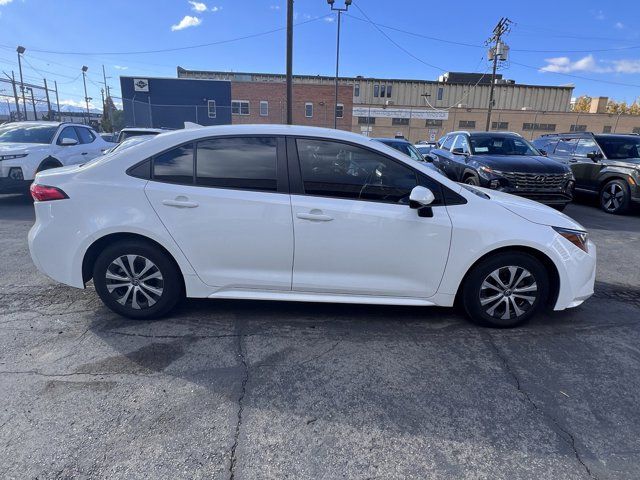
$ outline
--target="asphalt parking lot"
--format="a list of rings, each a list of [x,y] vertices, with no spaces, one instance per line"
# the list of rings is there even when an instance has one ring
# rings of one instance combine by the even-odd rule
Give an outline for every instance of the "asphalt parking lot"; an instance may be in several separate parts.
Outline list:
[[[32,203],[21,196],[0,197],[0,478],[299,478],[322,479],[347,478],[627,479],[640,478],[640,214],[614,218],[589,205],[570,205],[566,212],[587,227],[598,247],[599,267],[595,296],[578,309],[544,316],[521,328],[506,331],[483,329],[470,325],[458,311],[442,309],[236,301],[186,301],[170,319],[148,322],[126,321],[104,308],[91,288],[82,291],[55,284],[37,272],[29,258],[26,236],[33,220]]]

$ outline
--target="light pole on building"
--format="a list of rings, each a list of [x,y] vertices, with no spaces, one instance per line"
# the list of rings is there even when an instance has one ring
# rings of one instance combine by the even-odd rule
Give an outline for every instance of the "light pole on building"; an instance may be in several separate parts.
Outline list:
[[[327,0],[327,2],[330,6],[332,11],[337,11],[337,31],[336,54],[335,86],[334,118],[334,129],[337,129],[337,122],[338,92],[339,66],[340,36],[341,22],[341,13],[347,11],[353,0],[345,0],[344,3],[345,6],[342,8],[334,7],[335,0]]]
[[[23,104],[24,115],[24,119],[27,120],[27,111],[25,95],[25,89],[24,85],[23,78],[21,63],[21,57],[24,53],[26,49],[22,46],[18,46],[16,50],[18,55],[18,59],[20,78],[20,86]],[[20,112],[18,112],[18,116],[20,116]]]
[[[89,102],[89,98],[87,94],[86,79],[86,73],[88,69],[88,67],[86,66],[82,66],[82,70],[84,89],[86,107],[87,119],[86,121],[88,126],[90,122]]]

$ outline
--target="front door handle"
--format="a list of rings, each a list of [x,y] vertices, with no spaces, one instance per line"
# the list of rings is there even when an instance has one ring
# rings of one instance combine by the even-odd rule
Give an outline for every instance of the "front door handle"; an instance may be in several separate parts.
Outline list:
[[[312,212],[306,213],[296,213],[296,217],[300,219],[314,221],[324,221],[324,222],[333,220],[333,217],[323,214],[319,211],[315,210],[310,211]]]
[[[187,201],[186,197],[179,197],[174,200],[167,199],[162,201],[162,205],[178,208],[195,208],[200,205],[196,202]]]
[[[89,153],[87,152],[82,152],[81,155],[86,155]]]

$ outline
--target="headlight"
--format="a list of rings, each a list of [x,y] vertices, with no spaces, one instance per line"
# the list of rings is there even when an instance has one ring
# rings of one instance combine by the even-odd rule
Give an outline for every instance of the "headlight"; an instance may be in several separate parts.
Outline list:
[[[478,171],[479,175],[486,179],[488,179],[492,176],[493,172],[493,170],[489,167],[483,165],[478,167]]]
[[[588,252],[587,244],[588,240],[588,233],[584,231],[578,230],[569,229],[558,227],[552,227],[556,232],[579,248],[585,252]]]
[[[16,154],[4,155],[0,155],[0,161],[12,159],[21,158],[25,157],[29,154],[25,153],[23,154]]]

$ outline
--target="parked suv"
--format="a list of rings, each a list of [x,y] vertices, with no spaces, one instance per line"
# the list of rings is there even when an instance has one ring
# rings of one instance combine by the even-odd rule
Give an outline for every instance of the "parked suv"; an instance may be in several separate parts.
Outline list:
[[[503,132],[474,132],[458,131],[447,134],[439,140],[437,147],[430,152],[433,162],[452,180],[468,184],[502,191],[532,199],[561,210],[571,201],[574,179],[570,168],[566,165],[546,157],[517,133]]]
[[[557,311],[578,306],[594,292],[596,249],[583,227],[571,219],[533,201],[494,191],[490,197],[478,188],[456,183],[389,147],[361,135],[338,130],[286,125],[229,125],[167,132],[127,149],[114,152],[83,165],[40,172],[31,187],[37,219],[28,236],[31,255],[38,268],[57,281],[82,289],[91,278],[98,294],[107,306],[119,314],[140,319],[167,314],[182,296],[218,299],[225,298],[420,306],[452,306],[458,298],[475,321],[501,327],[520,325],[547,304]]]
[[[41,121],[43,122],[19,122],[0,125],[0,193],[26,193],[37,172],[66,165],[83,163],[101,154],[112,145],[105,141],[89,126],[66,123]]]
[[[632,134],[595,134],[588,132],[581,133],[567,133],[543,135],[533,142],[540,150],[544,150],[548,156],[569,165],[573,172],[576,183],[575,188],[577,192],[598,195],[601,207],[606,213],[621,214],[629,210],[633,203],[640,203],[640,136]]]

